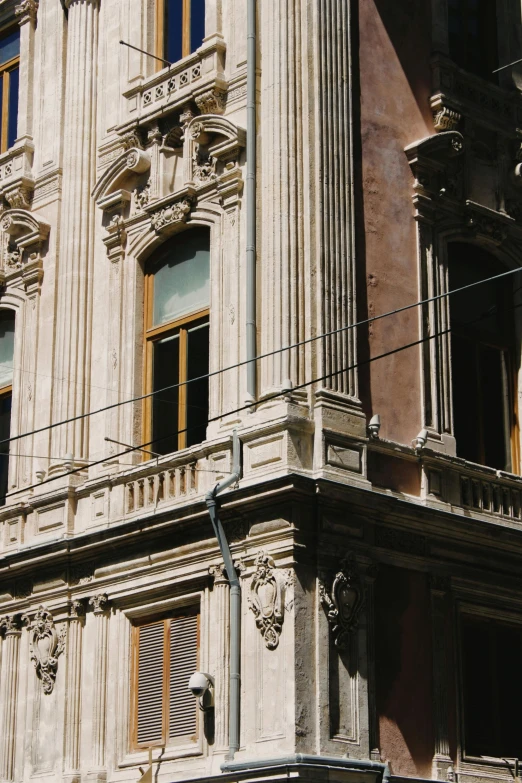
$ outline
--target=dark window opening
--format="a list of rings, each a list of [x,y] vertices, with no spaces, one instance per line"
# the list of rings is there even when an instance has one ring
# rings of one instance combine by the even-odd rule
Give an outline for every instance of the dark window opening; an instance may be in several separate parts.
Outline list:
[[[1,113],[0,132],[0,152],[4,152],[13,145],[17,137],[19,88],[20,30],[18,29],[0,37],[0,109]]]
[[[473,462],[508,471],[512,470],[511,455],[511,432],[513,424],[512,354],[514,329],[513,318],[512,284],[509,277],[478,286],[450,297],[451,348],[452,352],[451,368],[452,378],[454,431],[458,456]],[[503,271],[496,259],[480,248],[464,243],[452,243],[448,246],[449,286],[451,290],[491,277]]]
[[[522,714],[519,707],[522,697],[522,669],[520,665],[522,654],[522,629],[516,626],[466,616],[462,624],[463,709],[464,727],[464,750],[467,757],[520,758],[522,753]]]
[[[492,73],[499,66],[498,57],[497,9],[495,0],[448,0],[448,28],[450,56],[457,65],[485,79],[497,82],[496,75]]]
[[[205,34],[205,0],[159,0],[159,32],[161,56],[171,62],[175,62],[192,53],[201,45]]]

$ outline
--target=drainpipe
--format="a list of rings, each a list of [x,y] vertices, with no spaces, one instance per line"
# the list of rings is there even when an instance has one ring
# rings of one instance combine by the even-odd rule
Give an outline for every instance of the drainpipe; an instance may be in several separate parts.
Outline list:
[[[247,400],[253,402],[256,398],[256,274],[256,143],[257,139],[256,126],[256,0],[247,0],[247,130],[246,153],[246,279],[247,290],[246,297],[246,344]]]
[[[218,514],[216,496],[225,489],[238,481],[240,477],[240,443],[236,429],[233,434],[233,466],[231,475],[217,484],[214,488],[207,493],[205,500],[227,573],[230,587],[230,676],[229,717],[229,751],[227,759],[232,760],[239,749],[240,688],[240,635],[241,613],[241,591],[240,584],[223,527]]]

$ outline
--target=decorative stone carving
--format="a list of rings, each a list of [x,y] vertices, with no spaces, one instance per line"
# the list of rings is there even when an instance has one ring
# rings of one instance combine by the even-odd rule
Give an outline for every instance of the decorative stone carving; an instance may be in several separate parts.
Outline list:
[[[202,114],[223,114],[226,107],[226,99],[227,95],[225,91],[214,89],[206,92],[196,97],[196,103]]]
[[[190,211],[190,202],[186,199],[152,213],[151,218],[151,224],[153,229],[158,232],[167,227],[175,224],[185,222],[187,216]]]
[[[15,248],[8,251],[6,255],[6,265],[12,270],[18,270],[22,268],[22,252],[19,248]]]
[[[137,211],[142,211],[149,204],[150,198],[150,182],[145,183],[147,184],[137,187],[133,192],[133,198],[134,206]]]
[[[444,131],[452,131],[456,130],[462,118],[461,114],[445,106],[444,106],[434,114],[434,127],[437,132]]]
[[[216,159],[212,156],[208,154],[205,155],[199,146],[193,157],[193,172],[194,180],[197,184],[204,185],[217,179],[216,170]]]
[[[140,149],[144,148],[139,130],[137,128],[123,134],[121,137],[122,142],[125,150],[128,150],[134,147]]]
[[[332,630],[335,646],[341,650],[347,649],[349,635],[357,626],[363,601],[363,588],[360,575],[357,569],[354,555],[350,553],[341,561],[340,569],[335,575],[330,592],[326,591],[324,585],[320,585],[320,600],[327,614],[327,618]]]
[[[179,118],[181,126],[185,129],[194,117],[195,116],[193,112],[190,107],[186,107],[182,113],[181,113]]]
[[[285,606],[284,599],[285,588],[289,583],[289,571],[276,569],[273,558],[264,552],[260,552],[255,561],[256,570],[251,581],[248,603],[255,616],[257,626],[263,635],[266,647],[270,650],[276,649],[278,645],[283,623]]]
[[[17,615],[12,614],[4,616],[0,619],[0,629],[3,630],[6,635],[11,634],[20,634],[20,623],[19,619]]]
[[[36,21],[37,13],[39,5],[38,0],[22,0],[22,2],[15,6],[15,13],[18,18],[20,26],[28,21],[35,23]]]
[[[32,199],[33,189],[23,185],[18,186],[5,192],[5,197],[12,209],[23,209],[28,210],[30,207]]]
[[[79,600],[72,600],[69,606],[70,618],[73,619],[78,619],[85,614],[85,608],[83,602]]]
[[[58,633],[53,620],[52,614],[41,606],[35,616],[30,629],[30,655],[38,677],[41,681],[44,693],[49,694],[53,692],[58,666],[58,657],[63,651],[65,644],[65,632]]]
[[[108,601],[108,597],[106,593],[103,593],[92,596],[89,600],[89,605],[92,606],[95,614],[103,614],[107,607]]]
[[[505,226],[495,220],[479,214],[471,214],[467,219],[467,227],[471,230],[473,234],[489,241],[499,246],[507,237],[507,230]]]

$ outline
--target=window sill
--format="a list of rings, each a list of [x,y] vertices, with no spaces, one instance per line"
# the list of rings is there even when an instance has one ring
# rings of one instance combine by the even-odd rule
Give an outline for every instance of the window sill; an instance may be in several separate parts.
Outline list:
[[[188,741],[175,745],[167,746],[160,759],[161,763],[184,760],[189,758],[200,757],[204,754],[199,744],[200,743]],[[125,755],[118,764],[118,769],[124,769],[133,767],[144,766],[148,765],[148,750],[132,751]],[[153,748],[153,763],[158,763],[158,757],[162,750],[159,746]]]

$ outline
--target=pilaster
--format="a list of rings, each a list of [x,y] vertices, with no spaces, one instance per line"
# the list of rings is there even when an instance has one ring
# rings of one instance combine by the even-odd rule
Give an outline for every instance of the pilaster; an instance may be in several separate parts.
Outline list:
[[[39,4],[38,0],[23,0],[14,8],[20,27],[20,60],[18,106],[18,120],[17,141],[21,142],[28,139],[32,139],[33,133],[33,98],[35,50],[34,52],[36,23]]]
[[[430,581],[433,649],[433,717],[435,741],[432,774],[433,778],[439,780],[447,780],[448,770],[453,764],[450,754],[448,722],[448,672],[446,627],[447,597],[450,585],[446,579],[433,575]]]
[[[228,681],[229,661],[229,623],[230,619],[229,594],[229,585],[224,564],[211,567],[210,573],[214,578],[212,617],[215,631],[213,635],[213,652],[215,664],[214,674],[215,682],[215,748],[217,752],[228,750],[229,700],[229,685]]]
[[[63,135],[63,192],[59,254],[57,262],[57,290],[54,376],[65,380],[56,383],[53,399],[53,417],[55,421],[85,413],[89,407],[89,375],[91,351],[93,243],[94,231],[94,206],[91,195],[95,180],[96,116],[95,110],[98,34],[98,0],[67,0],[68,20],[65,108]],[[51,453],[61,458],[73,453],[77,465],[87,458],[88,420],[80,420],[53,430]],[[58,473],[64,467],[61,461],[50,470]]]
[[[67,651],[66,686],[66,694],[64,736],[64,783],[79,783],[81,778],[80,771],[80,733],[81,687],[82,652],[82,632],[84,608],[82,602],[76,600],[71,602],[68,626]]]
[[[108,599],[106,594],[97,594],[89,599],[89,605],[93,607],[95,628],[95,640],[93,686],[92,744],[90,753],[91,765],[88,775],[89,783],[101,783],[107,779],[106,760],[106,720],[107,698],[107,652],[109,619],[108,608]]]
[[[0,746],[1,750],[0,757],[0,780],[5,781],[15,781],[16,727],[16,714],[19,672],[19,649],[21,633],[20,624],[13,615],[3,617],[0,621],[0,626],[5,632],[2,655],[2,667],[0,709],[1,723]]]

